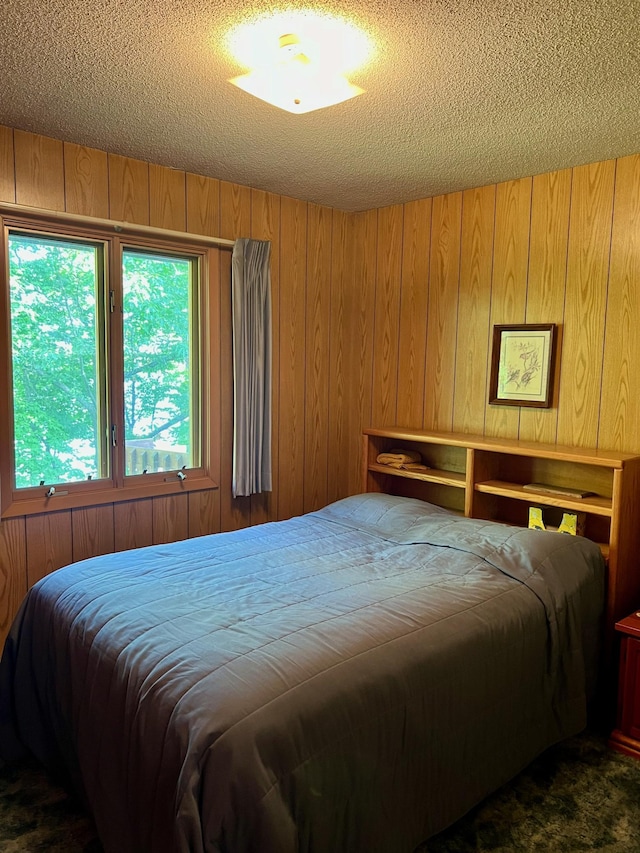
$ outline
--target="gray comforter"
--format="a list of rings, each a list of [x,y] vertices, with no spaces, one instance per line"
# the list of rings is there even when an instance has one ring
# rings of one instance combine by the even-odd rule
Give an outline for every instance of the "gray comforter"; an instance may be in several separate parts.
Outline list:
[[[603,597],[603,563],[597,546],[585,539],[464,519],[418,501],[370,493],[346,499],[306,516],[236,532],[94,558],[51,573],[29,592],[7,641],[0,671],[0,752],[10,758],[26,748],[48,763],[64,766],[84,793],[107,853],[190,851],[358,853],[408,853],[510,778],[549,745],[584,728],[587,695],[592,686]]]

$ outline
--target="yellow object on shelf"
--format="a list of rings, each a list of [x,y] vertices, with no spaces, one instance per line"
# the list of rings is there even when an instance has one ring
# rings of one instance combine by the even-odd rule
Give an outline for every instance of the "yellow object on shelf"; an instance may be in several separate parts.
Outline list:
[[[571,535],[584,535],[586,514],[582,512],[563,512],[559,527],[546,525],[543,516],[543,511],[541,507],[529,506],[529,512],[528,527],[532,529],[547,530],[564,533]]]
[[[561,523],[558,529],[560,533],[567,533],[573,535],[584,535],[585,517],[585,513],[569,513],[565,512],[563,514]]]
[[[545,530],[546,528],[543,520],[542,513],[542,509],[538,507],[529,507],[529,520],[528,527],[531,529],[536,529]]]

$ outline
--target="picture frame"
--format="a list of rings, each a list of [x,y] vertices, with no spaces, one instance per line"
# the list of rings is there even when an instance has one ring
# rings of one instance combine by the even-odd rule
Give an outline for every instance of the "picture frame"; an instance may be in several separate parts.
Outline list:
[[[489,404],[550,408],[552,404],[552,392],[557,331],[556,324],[527,324],[523,325],[494,325],[493,330],[493,340],[489,392]]]

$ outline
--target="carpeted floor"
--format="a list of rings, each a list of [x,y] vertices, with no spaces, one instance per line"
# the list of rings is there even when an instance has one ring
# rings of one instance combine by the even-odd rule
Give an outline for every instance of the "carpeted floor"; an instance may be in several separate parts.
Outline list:
[[[449,829],[419,847],[417,853],[513,853],[517,851],[535,851],[539,853],[576,853],[580,851],[599,850],[608,853],[640,853],[640,762],[608,750],[604,737],[589,732],[555,747],[538,759],[526,770]],[[0,853],[33,853],[40,850],[55,853],[103,853],[93,825],[76,801],[57,785],[51,783],[35,762],[15,767],[0,768]],[[346,851],[326,851],[330,853],[350,853]],[[410,853],[406,851],[388,851],[392,853]]]
[[[535,761],[514,780],[486,800],[452,827],[418,848],[419,853],[512,853],[516,851],[543,853],[572,853],[595,850],[611,853],[640,853],[640,761],[608,749],[605,738],[589,733],[571,739],[549,750]]]
[[[0,853],[34,853],[38,851],[50,851],[54,853],[102,853],[102,847],[99,842],[92,822],[75,798],[69,795],[67,791],[51,781],[39,764],[34,761],[16,765],[0,766]]]

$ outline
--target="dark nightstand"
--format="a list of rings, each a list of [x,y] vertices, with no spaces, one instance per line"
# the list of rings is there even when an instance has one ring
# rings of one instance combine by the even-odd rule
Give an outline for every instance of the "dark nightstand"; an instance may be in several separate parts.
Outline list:
[[[617,716],[616,727],[609,738],[609,746],[618,751],[640,759],[640,610],[623,619],[615,624],[616,634],[621,635]]]

